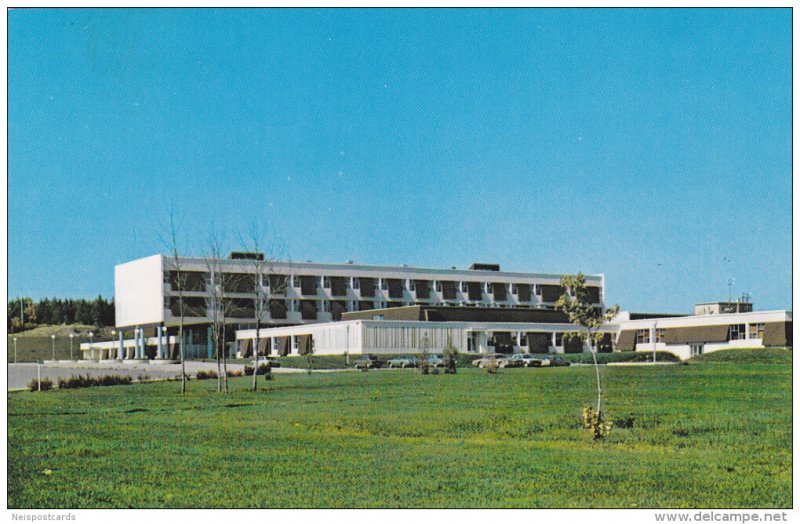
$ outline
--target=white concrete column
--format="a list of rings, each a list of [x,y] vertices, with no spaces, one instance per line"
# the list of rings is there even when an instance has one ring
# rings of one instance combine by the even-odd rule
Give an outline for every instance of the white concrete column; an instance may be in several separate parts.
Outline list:
[[[157,328],[157,358],[160,359],[164,358],[163,356],[162,331],[162,327],[159,325]]]
[[[650,333],[651,349],[655,351],[656,343],[656,329],[655,325],[650,329]]]
[[[118,359],[120,360],[124,359],[124,334],[123,330],[120,330],[119,333]]]
[[[488,336],[487,332],[479,331],[477,337],[478,349],[479,353],[488,353]]]
[[[132,357],[134,359],[138,358],[138,341],[139,331],[138,327],[135,327],[133,332],[134,334],[134,345]]]

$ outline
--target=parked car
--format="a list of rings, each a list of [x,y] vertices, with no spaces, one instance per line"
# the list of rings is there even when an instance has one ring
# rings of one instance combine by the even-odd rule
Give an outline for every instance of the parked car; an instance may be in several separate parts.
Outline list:
[[[553,356],[550,360],[550,364],[548,365],[555,367],[562,367],[569,366],[571,365],[570,361],[566,360],[559,356]]]
[[[367,369],[371,368],[375,369],[383,367],[383,361],[380,361],[376,356],[367,354],[368,355],[363,355],[356,360],[355,365],[355,369]]]
[[[386,364],[388,368],[411,368],[419,366],[419,359],[414,356],[398,356],[388,360]]]
[[[498,368],[516,367],[522,367],[522,362],[518,360],[512,360],[508,355],[500,353],[485,354],[481,359],[473,360],[472,364],[482,369],[490,365],[491,361],[494,360],[495,364]]]
[[[542,363],[542,360],[530,354],[520,353],[512,355],[511,360],[512,360],[521,362],[523,367],[541,367]]]
[[[257,362],[259,366],[265,364],[269,363],[272,368],[278,368],[281,366],[280,362],[278,358],[274,356],[265,356],[263,355],[258,357],[258,361]]]
[[[441,356],[437,355],[429,355],[427,359],[428,365],[433,368],[436,368],[443,367],[444,363],[444,362]]]

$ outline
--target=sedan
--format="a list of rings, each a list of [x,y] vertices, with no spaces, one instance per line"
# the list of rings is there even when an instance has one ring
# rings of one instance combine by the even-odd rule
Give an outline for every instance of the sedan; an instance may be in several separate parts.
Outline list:
[[[434,368],[438,368],[443,366],[444,365],[442,357],[438,355],[429,355],[427,359],[427,362],[430,367]]]
[[[382,368],[383,362],[379,360],[376,356],[372,355],[363,355],[357,359],[355,363],[355,368],[360,369],[366,369],[373,368],[373,369]]]
[[[513,355],[510,360],[515,361],[520,361],[523,367],[542,367],[542,360],[530,354],[519,353]]]
[[[493,362],[498,368],[517,367],[521,367],[522,363],[519,361],[515,361],[511,359],[507,355],[499,353],[494,353],[492,354],[488,354],[479,359],[474,360],[472,364],[482,369],[488,367]]]
[[[387,361],[387,368],[411,368],[419,366],[419,359],[414,356],[397,356]]]

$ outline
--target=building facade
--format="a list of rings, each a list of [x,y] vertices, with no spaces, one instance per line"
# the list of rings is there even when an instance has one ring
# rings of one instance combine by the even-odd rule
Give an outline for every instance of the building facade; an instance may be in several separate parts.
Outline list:
[[[214,315],[229,327],[225,347],[229,355],[251,356],[258,337],[259,354],[292,355],[313,350],[315,354],[389,354],[418,352],[424,339],[432,352],[441,352],[447,344],[467,353],[504,352],[554,353],[596,351],[668,351],[683,359],[723,349],[792,346],[792,313],[784,311],[752,312],[752,304],[741,301],[696,304],[694,316],[622,312],[601,328],[602,340],[592,348],[569,336],[577,329],[553,306],[563,292],[558,274],[504,272],[495,264],[474,264],[468,269],[446,269],[266,261],[256,253],[233,253],[226,259],[181,258],[176,260],[159,254],[119,265],[115,267],[115,299],[118,340],[80,345],[90,359],[176,359],[180,345],[177,327],[183,315],[185,355],[189,358],[214,357],[210,325]],[[588,275],[586,285],[595,308],[604,310],[604,275]],[[259,333],[256,338],[256,299],[263,305]]]
[[[615,347],[616,351],[638,351],[642,352],[665,351],[672,353],[682,359],[686,359],[703,354],[726,349],[747,348],[780,347],[792,346],[792,312],[780,311],[712,314],[708,313],[681,317],[653,318],[630,320],[621,315],[611,321],[619,327]]]
[[[188,357],[205,357],[211,353],[209,330],[212,315],[223,310],[226,323],[234,329],[255,328],[255,296],[264,302],[261,324],[268,327],[303,325],[341,320],[346,313],[418,305],[448,307],[486,307],[500,309],[551,309],[562,293],[560,275],[501,271],[499,266],[492,264],[473,264],[470,269],[432,269],[401,266],[375,266],[351,264],[325,264],[308,262],[264,261],[244,252],[224,259],[180,258],[176,261],[160,254],[115,266],[116,326],[119,332],[118,355],[128,355],[125,339],[135,338],[134,358],[169,358],[174,348],[174,339],[182,308]],[[587,275],[587,286],[596,307],[603,309],[604,275]]]

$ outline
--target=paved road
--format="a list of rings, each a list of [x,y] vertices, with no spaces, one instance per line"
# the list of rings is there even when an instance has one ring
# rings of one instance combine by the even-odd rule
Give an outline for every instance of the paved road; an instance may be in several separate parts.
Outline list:
[[[157,364],[132,361],[121,363],[117,361],[102,362],[90,361],[59,361],[55,363],[48,362],[42,365],[41,374],[42,378],[50,378],[55,384],[58,379],[80,374],[93,376],[114,375],[132,376],[135,380],[144,375],[152,379],[179,377],[181,368],[180,364]],[[27,388],[28,383],[37,377],[37,364],[21,363],[19,364],[8,364],[8,390],[14,389]],[[216,362],[204,362],[186,361],[185,366],[187,374],[192,376],[201,370],[217,370]],[[306,369],[292,368],[273,368],[273,373],[304,373]],[[228,363],[227,370],[243,370],[245,365]],[[337,371],[341,370],[315,370],[314,373]]]
[[[41,372],[42,379],[48,378],[55,384],[59,378],[68,378],[73,375],[88,375],[92,376],[117,375],[130,376],[135,379],[146,374],[150,378],[168,378],[176,376],[175,372],[163,370],[144,370],[131,367],[102,368],[97,366],[83,367],[72,365],[66,366],[42,365]],[[8,364],[8,389],[26,388],[30,381],[37,378],[37,364]]]

